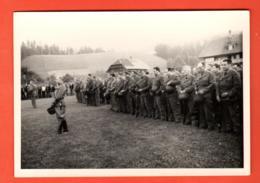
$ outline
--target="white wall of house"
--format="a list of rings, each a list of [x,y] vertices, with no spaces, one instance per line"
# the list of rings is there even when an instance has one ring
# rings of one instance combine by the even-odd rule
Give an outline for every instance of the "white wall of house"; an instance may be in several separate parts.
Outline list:
[[[210,64],[213,63],[219,63],[223,60],[228,58],[228,56],[221,56],[219,57],[212,57],[206,58],[204,59],[206,67]],[[232,63],[236,63],[241,62],[243,61],[242,54],[238,54],[240,53],[232,55],[231,56]]]

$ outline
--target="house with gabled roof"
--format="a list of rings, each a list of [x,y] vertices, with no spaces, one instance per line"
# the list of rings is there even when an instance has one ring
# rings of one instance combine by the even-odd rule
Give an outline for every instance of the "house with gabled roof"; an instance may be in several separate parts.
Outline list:
[[[122,58],[118,59],[111,65],[109,67],[107,71],[109,73],[119,72],[128,71],[147,71],[151,69],[151,67],[146,64],[146,63],[139,59],[130,57],[131,58]]]
[[[224,59],[231,59],[233,63],[237,63],[242,62],[243,58],[243,37],[242,33],[233,34],[231,33],[233,32],[229,31],[228,35],[214,39],[208,42],[202,50],[200,54],[199,53],[199,58],[204,60],[206,64],[214,63],[222,61]]]

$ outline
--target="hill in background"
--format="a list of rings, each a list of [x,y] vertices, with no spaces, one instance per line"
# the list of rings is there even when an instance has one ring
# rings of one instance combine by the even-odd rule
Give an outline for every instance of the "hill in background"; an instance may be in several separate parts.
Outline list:
[[[112,64],[119,58],[127,58],[131,57],[133,58],[137,58],[143,61],[149,65],[151,69],[155,66],[159,66],[162,70],[166,68],[167,61],[155,55],[135,52],[127,53],[110,51],[110,52],[99,53],[89,54],[62,55],[35,55],[27,57],[22,61],[22,67],[26,67],[31,70],[38,74],[43,78],[47,78],[49,75],[54,74],[57,76],[61,76],[67,73],[74,75],[79,75],[91,73],[96,73],[97,71],[101,71],[105,72],[109,67]]]

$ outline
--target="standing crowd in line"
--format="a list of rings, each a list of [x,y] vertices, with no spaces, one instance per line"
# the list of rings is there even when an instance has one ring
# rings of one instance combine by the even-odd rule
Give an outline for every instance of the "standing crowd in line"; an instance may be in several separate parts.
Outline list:
[[[243,105],[242,64],[233,65],[230,59],[226,59],[219,64],[215,64],[205,67],[205,63],[199,63],[197,67],[192,70],[189,66],[184,66],[181,73],[174,68],[170,68],[165,72],[161,72],[160,67],[154,67],[152,74],[146,71],[134,72],[129,71],[125,72],[113,73],[104,81],[104,98],[109,100],[111,105],[111,110],[117,112],[128,113],[140,117],[158,119],[165,121],[180,122],[186,125],[192,124],[200,128],[211,130],[217,129],[222,132],[241,134],[243,124]]]
[[[150,118],[156,120],[169,121],[178,123],[181,122],[185,125],[191,125],[210,130],[218,130],[222,132],[241,134],[243,127],[243,74],[242,63],[236,64],[232,64],[231,60],[225,59],[220,63],[206,66],[204,62],[199,63],[193,70],[190,66],[183,66],[182,70],[180,71],[173,67],[167,69],[167,71],[162,72],[159,67],[154,67],[152,72],[142,70],[138,71],[128,71],[111,73],[107,78],[103,79],[98,78],[90,74],[84,79],[76,79],[75,82],[69,84],[58,81],[59,86],[53,90],[46,88],[48,92],[53,91],[53,95],[46,92],[46,95],[54,96],[55,100],[52,106],[56,106],[56,115],[60,123],[58,133],[62,132],[64,126],[64,132],[68,131],[65,116],[65,104],[63,99],[67,95],[71,95],[75,94],[77,102],[90,106],[98,106],[102,104],[110,104],[112,111],[116,112],[127,113],[136,117]],[[32,105],[36,108],[35,100],[39,95],[39,87],[31,81],[27,87],[28,92],[32,101]]]

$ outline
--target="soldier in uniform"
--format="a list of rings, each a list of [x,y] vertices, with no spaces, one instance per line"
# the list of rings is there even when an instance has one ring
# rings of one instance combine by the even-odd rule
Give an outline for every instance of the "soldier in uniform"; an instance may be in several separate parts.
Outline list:
[[[104,86],[104,96],[105,104],[111,104],[111,95],[110,88],[111,90],[111,85],[114,79],[114,74],[110,74],[106,80],[105,79]]]
[[[111,109],[116,112],[119,112],[119,106],[118,93],[118,91],[119,93],[118,88],[120,81],[119,77],[117,73],[114,73],[115,77],[114,75],[114,80],[112,84],[111,85],[111,101],[112,107]]]
[[[96,105],[95,100],[96,99],[95,96],[97,95],[95,95],[97,87],[96,89],[96,83],[94,79],[93,79],[91,74],[88,74],[87,83],[86,82],[86,87],[85,91],[86,89],[87,99],[87,105],[91,106],[95,106]]]
[[[199,127],[202,128],[212,130],[215,128],[214,119],[213,103],[212,96],[212,89],[215,85],[215,79],[213,74],[205,70],[205,66],[204,65],[200,63],[197,68],[197,74],[194,80],[194,86],[195,90],[194,101],[198,104],[199,110]]]
[[[75,88],[76,98],[78,103],[81,103],[80,90],[80,85],[81,85],[79,80],[77,80],[75,84]]]
[[[225,59],[222,63],[222,69],[223,71],[217,83],[217,89],[216,91],[217,99],[220,103],[221,107],[220,106],[221,111],[222,131],[225,132],[234,132],[239,133],[242,125],[240,124],[240,120],[238,120],[236,113],[236,109],[238,106],[238,102],[240,97],[240,93],[241,81],[239,75],[231,66],[232,61],[228,59]]]
[[[140,114],[141,101],[140,96],[140,92],[137,90],[139,89],[138,86],[138,82],[140,81],[141,77],[140,73],[136,72],[135,74],[135,78],[134,93],[134,105],[135,103],[134,107],[135,115],[137,118]]]
[[[132,114],[133,116],[135,113],[135,93],[134,95],[135,89],[135,76],[134,72],[129,73],[127,72],[126,72],[127,88],[126,98],[127,104],[127,109],[128,113]]]
[[[159,67],[154,67],[154,72],[155,76],[152,82],[152,89],[151,91],[153,92],[155,105],[155,117],[153,118],[157,119],[166,120],[166,104],[162,95],[164,92],[164,88],[163,90],[164,84],[164,80]]]
[[[119,112],[127,113],[125,112],[127,112],[127,108],[126,103],[127,105],[126,99],[127,85],[127,81],[124,74],[122,73],[119,74],[119,79],[116,91],[117,93],[118,102],[119,106]]]
[[[53,104],[55,107],[55,111],[57,119],[59,123],[58,130],[58,134],[60,134],[64,132],[68,132],[68,128],[66,119],[65,114],[66,110],[66,106],[64,100],[64,98],[66,94],[66,87],[61,80],[58,80],[57,85],[57,87],[55,91],[55,100]]]
[[[95,77],[94,75],[93,77],[94,83],[96,90],[95,88],[94,99],[94,104],[95,106],[99,106],[101,102],[100,101],[100,92],[102,85],[102,83],[100,79]]]
[[[149,92],[150,87],[151,89],[151,82],[148,76],[149,74],[149,72],[146,72],[142,71],[141,74],[141,76],[138,82],[137,83],[137,88],[136,92],[138,92],[140,97],[140,107],[138,113],[142,115],[140,116],[147,117],[151,118],[151,108],[149,104],[148,98]]]
[[[218,80],[219,80],[222,73],[221,69],[219,64],[213,64],[211,68],[211,72],[213,73],[216,80],[215,86],[214,86],[212,95],[213,99],[213,103],[214,113],[215,118],[214,118],[217,125],[219,132],[221,128],[221,106],[218,100],[217,99],[216,92]]]
[[[28,90],[30,95],[31,101],[33,108],[34,108],[38,107],[36,105],[36,101],[38,88],[36,84],[31,80],[28,86]]]
[[[166,98],[168,113],[168,120],[170,121],[177,122],[176,117],[176,113],[178,109],[178,104],[177,106],[178,98],[176,87],[180,82],[179,78],[179,74],[175,71],[174,72],[174,68],[168,68],[168,72],[166,75],[165,85],[166,87]]]
[[[183,124],[189,125],[190,123],[191,125],[191,116],[193,105],[193,93],[194,89],[193,84],[194,77],[191,73],[191,68],[187,66],[184,66],[182,71],[182,75],[180,77],[180,83],[177,87],[178,95],[178,97],[180,101],[181,109],[181,113],[183,116]]]
[[[117,109],[116,106],[115,91],[116,87],[115,89],[116,85],[116,76],[113,72],[111,75],[112,80],[111,78],[111,80],[109,86],[108,84],[108,89],[107,93],[109,93],[110,97],[111,110],[114,111],[118,110]]]

